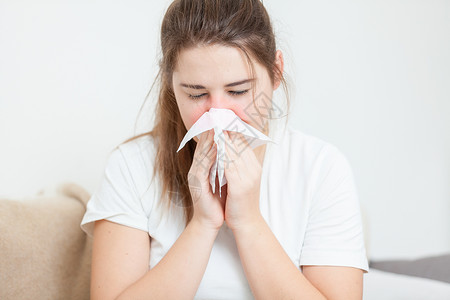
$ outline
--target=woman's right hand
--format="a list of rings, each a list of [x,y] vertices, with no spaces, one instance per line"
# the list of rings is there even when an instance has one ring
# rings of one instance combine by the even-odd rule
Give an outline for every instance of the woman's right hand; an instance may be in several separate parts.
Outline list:
[[[208,229],[219,230],[224,221],[225,199],[227,199],[222,194],[222,200],[219,196],[217,177],[216,180],[216,189],[213,195],[209,180],[210,169],[215,161],[217,150],[216,144],[214,142],[214,129],[211,129],[202,133],[196,147],[191,167],[188,174],[188,181],[192,200],[194,208],[193,219],[191,220],[197,222]]]

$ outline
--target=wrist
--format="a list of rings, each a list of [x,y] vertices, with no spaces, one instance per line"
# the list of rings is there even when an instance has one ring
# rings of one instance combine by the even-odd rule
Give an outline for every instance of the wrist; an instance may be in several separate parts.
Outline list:
[[[213,235],[217,235],[220,229],[220,227],[218,227],[206,224],[197,219],[193,218],[189,223],[188,226],[192,228],[193,231],[195,231],[200,234]]]
[[[253,231],[258,229],[261,225],[266,224],[266,222],[262,215],[259,212],[259,214],[247,220],[233,226],[229,226],[233,233],[236,234],[252,232]]]

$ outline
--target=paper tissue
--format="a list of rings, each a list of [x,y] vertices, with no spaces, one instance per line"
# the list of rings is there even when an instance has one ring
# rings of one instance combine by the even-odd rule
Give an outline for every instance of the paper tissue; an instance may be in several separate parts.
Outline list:
[[[211,168],[209,178],[213,193],[215,193],[215,187],[216,175],[217,173],[219,184],[219,195],[221,198],[221,187],[227,183],[224,173],[225,143],[223,132],[224,130],[238,132],[242,134],[246,139],[249,145],[252,149],[269,142],[274,142],[270,138],[248,124],[244,122],[230,109],[223,109],[211,108],[209,111],[204,113],[191,127],[184,137],[177,151],[180,151],[189,140],[196,136],[199,138],[200,134],[211,129],[214,129],[214,141],[217,146],[217,152],[216,159]]]

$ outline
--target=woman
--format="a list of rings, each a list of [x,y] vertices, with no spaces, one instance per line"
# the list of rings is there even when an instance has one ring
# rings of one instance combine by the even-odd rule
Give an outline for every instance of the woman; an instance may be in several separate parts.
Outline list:
[[[262,3],[257,0],[176,0],[169,6],[162,23],[161,33],[160,90],[157,106],[155,127],[151,132],[135,137],[118,146],[110,155],[102,182],[91,198],[81,225],[87,233],[94,236],[92,260],[91,299],[358,299],[362,298],[363,274],[368,272],[359,205],[352,172],[346,157],[333,145],[289,127],[277,113],[281,104],[271,97],[282,82],[287,93],[282,52],[277,50],[270,19]],[[226,185],[222,186],[220,198],[217,190],[213,193],[209,184],[209,171],[218,153],[211,130],[192,140],[177,154],[177,148],[188,130],[210,107],[231,109],[241,120],[269,136],[274,142],[252,149],[240,133],[225,132],[228,162],[225,166]]]

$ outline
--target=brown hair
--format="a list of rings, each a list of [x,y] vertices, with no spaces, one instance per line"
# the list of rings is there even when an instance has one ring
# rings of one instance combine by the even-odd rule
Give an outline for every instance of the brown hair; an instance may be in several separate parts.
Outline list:
[[[178,146],[187,132],[179,111],[172,86],[172,75],[177,63],[178,54],[183,50],[192,47],[212,45],[221,45],[240,49],[245,55],[248,63],[251,67],[251,74],[254,74],[254,66],[250,57],[252,57],[268,71],[272,86],[277,78],[282,82],[289,106],[289,93],[286,81],[281,71],[275,63],[276,43],[269,15],[260,0],[174,0],[168,8],[163,19],[161,29],[161,43],[162,57],[159,62],[159,71],[151,88],[149,94],[158,78],[160,87],[155,114],[155,124],[153,130],[127,139],[123,144],[143,136],[149,136],[153,138],[156,149],[156,157],[152,158],[154,162],[153,177],[157,172],[162,185],[160,202],[164,202],[169,210],[173,202],[184,208],[185,224],[189,223],[193,215],[193,206],[187,178],[193,159],[196,143],[193,138],[177,153]]]

